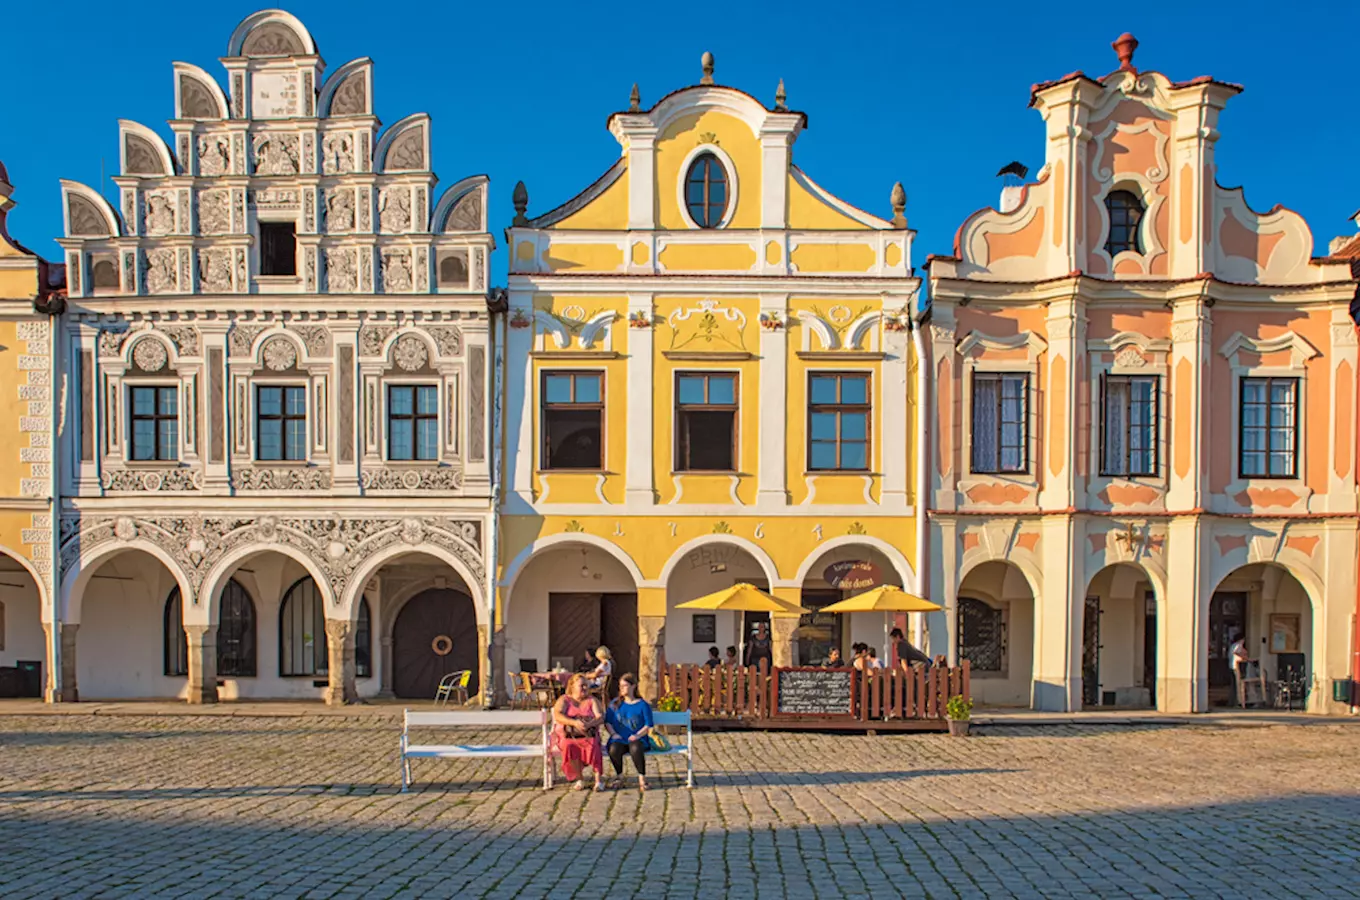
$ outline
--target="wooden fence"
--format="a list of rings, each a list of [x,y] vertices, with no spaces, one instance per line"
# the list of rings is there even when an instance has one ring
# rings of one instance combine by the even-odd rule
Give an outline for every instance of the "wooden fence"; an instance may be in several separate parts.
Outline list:
[[[687,664],[669,664],[661,668],[658,697],[673,694],[678,698],[682,709],[692,712],[696,718],[756,720],[774,717],[773,686],[779,670],[760,667],[724,666],[712,667]],[[936,666],[927,671],[919,667],[906,671],[899,669],[874,669],[854,674],[852,694],[856,720],[866,723],[891,719],[944,719],[947,700],[953,696],[971,697],[969,664],[965,659],[960,666],[948,668]]]

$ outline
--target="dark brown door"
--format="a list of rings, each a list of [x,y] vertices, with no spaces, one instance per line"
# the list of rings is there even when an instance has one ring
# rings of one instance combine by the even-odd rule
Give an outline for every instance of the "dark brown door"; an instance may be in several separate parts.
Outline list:
[[[1229,658],[1229,650],[1233,642],[1240,637],[1245,637],[1247,617],[1248,594],[1240,592],[1216,592],[1212,597],[1209,617],[1208,676],[1211,705],[1233,704],[1236,700],[1233,691],[1234,679]]]
[[[471,670],[468,692],[470,696],[479,691],[478,637],[476,617],[472,599],[462,592],[446,589],[429,589],[411,598],[398,613],[393,632],[393,692],[399,698],[434,699],[440,679],[452,671]]]
[[[1099,678],[1100,672],[1100,598],[1088,596],[1085,600],[1083,627],[1082,668],[1083,686],[1083,706],[1093,708],[1099,705],[1101,699]]]
[[[556,659],[563,657],[570,658],[573,662],[567,668],[576,669],[582,665],[587,649],[592,655],[601,644],[601,594],[551,593],[549,597],[549,665]]]
[[[622,594],[605,594],[601,599],[601,642],[610,649],[614,659],[614,678],[625,673],[637,674],[639,662],[639,636],[636,593]]]

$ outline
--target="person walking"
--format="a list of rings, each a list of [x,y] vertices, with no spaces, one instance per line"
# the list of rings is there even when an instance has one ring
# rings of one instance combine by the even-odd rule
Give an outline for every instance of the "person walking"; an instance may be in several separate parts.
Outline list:
[[[588,694],[585,675],[577,673],[570,676],[564,695],[553,705],[552,714],[554,724],[553,735],[554,745],[562,757],[563,774],[568,781],[575,782],[575,790],[585,790],[584,771],[587,767],[594,771],[594,790],[603,791],[603,761],[599,731],[605,720],[599,702]]]
[[[639,792],[648,790],[645,755],[650,743],[649,736],[654,726],[651,705],[637,694],[637,675],[626,672],[619,680],[619,694],[609,705],[605,714],[605,724],[609,733],[608,756],[616,774],[610,786],[616,789],[621,787],[624,761],[625,756],[631,758],[637,774]]]
[[[1228,658],[1234,681],[1234,692],[1240,707],[1246,708],[1244,684],[1247,665],[1250,661],[1245,641],[1245,634],[1239,632],[1229,648]]]

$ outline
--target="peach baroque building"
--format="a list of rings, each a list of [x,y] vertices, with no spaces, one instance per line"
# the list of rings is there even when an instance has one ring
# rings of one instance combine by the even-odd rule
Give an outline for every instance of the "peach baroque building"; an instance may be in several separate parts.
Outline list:
[[[1136,39],[1124,34],[1114,44],[1120,67],[1098,80],[1078,72],[1033,87],[1030,104],[1045,121],[1045,163],[1035,182],[1005,189],[1000,209],[983,209],[963,221],[952,256],[930,259],[929,354],[938,408],[929,464],[931,595],[948,608],[934,617],[932,650],[971,659],[978,701],[1061,710],[1117,705],[1197,712],[1233,699],[1227,648],[1239,633],[1271,681],[1297,672],[1312,711],[1330,709],[1333,680],[1347,678],[1356,587],[1356,334],[1348,310],[1357,285],[1345,261],[1311,258],[1312,237],[1300,215],[1279,206],[1260,214],[1248,206],[1242,190],[1215,181],[1219,113],[1243,88],[1205,76],[1182,82],[1133,66]]]

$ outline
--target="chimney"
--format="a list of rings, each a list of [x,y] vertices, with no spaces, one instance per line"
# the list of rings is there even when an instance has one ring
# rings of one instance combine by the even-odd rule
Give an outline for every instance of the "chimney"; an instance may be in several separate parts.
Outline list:
[[[1028,173],[1028,168],[1018,161],[1012,161],[998,171],[997,176],[1003,179],[999,210],[1003,214],[1012,212],[1020,206],[1024,193],[1024,180]]]

